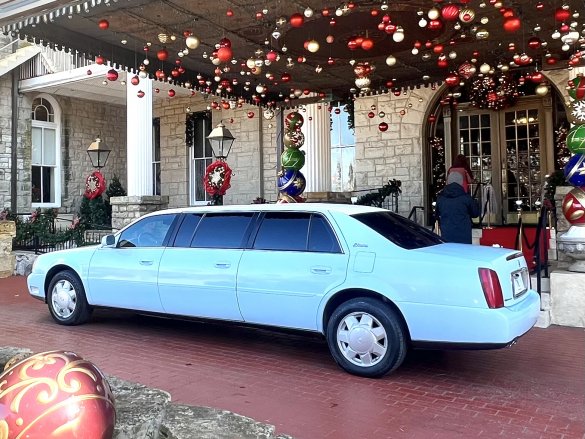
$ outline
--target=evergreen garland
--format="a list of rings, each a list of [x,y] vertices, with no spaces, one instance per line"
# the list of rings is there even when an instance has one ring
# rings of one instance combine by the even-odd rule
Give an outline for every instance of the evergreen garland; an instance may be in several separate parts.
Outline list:
[[[388,183],[381,188],[380,188],[375,192],[368,193],[361,196],[357,199],[355,204],[362,205],[378,207],[382,207],[385,199],[391,195],[398,196],[401,192],[401,181],[399,180],[393,179],[388,181]]]

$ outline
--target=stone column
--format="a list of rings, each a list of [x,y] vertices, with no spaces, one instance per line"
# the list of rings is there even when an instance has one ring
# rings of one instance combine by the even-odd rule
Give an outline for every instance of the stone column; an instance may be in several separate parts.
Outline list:
[[[302,128],[305,139],[303,148],[306,153],[306,160],[305,165],[301,170],[305,177],[307,182],[305,193],[310,198],[307,193],[314,192],[331,192],[331,146],[330,117],[328,109],[326,104],[311,104],[306,106],[307,112],[303,113],[304,121]]]
[[[0,278],[8,277],[13,275],[15,267],[15,257],[12,253],[12,241],[16,233],[16,226],[14,221],[0,220]]]
[[[127,81],[127,187],[129,196],[148,196],[153,194],[152,149],[153,142],[152,135],[152,101],[153,81],[148,78],[141,78],[140,83],[136,86]],[[144,93],[143,97],[138,96],[140,91]]]

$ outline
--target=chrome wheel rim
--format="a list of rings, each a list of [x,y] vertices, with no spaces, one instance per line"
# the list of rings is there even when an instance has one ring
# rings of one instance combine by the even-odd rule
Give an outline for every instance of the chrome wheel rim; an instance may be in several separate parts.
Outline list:
[[[52,299],[52,309],[59,318],[66,319],[70,317],[75,311],[77,299],[77,294],[72,284],[66,280],[60,280],[53,288],[51,297]]]
[[[342,355],[350,362],[355,365],[366,368],[374,366],[384,358],[388,348],[388,337],[386,331],[380,321],[371,314],[364,312],[354,312],[344,317],[339,324],[336,332],[338,346]]]

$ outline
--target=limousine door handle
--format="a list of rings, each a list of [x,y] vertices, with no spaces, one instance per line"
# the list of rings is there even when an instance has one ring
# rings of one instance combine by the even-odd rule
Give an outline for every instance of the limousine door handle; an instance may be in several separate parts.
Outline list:
[[[153,264],[153,260],[140,260],[140,264],[143,265],[144,265],[148,266]]]
[[[316,266],[311,268],[311,272],[315,274],[329,274],[331,273],[331,269],[330,267],[320,266]]]
[[[230,263],[226,262],[219,262],[215,264],[216,269],[217,268],[226,269],[230,267],[231,265]]]

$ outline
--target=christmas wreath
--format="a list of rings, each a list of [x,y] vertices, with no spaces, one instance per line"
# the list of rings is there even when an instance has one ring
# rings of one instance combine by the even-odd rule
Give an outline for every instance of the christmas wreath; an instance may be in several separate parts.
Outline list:
[[[87,198],[91,200],[96,198],[100,196],[104,192],[106,188],[106,182],[104,176],[100,172],[96,170],[89,175],[86,180],[86,189],[84,195]]]
[[[224,196],[230,186],[232,171],[225,161],[218,160],[210,164],[206,169],[204,180],[205,191],[212,196]]]

